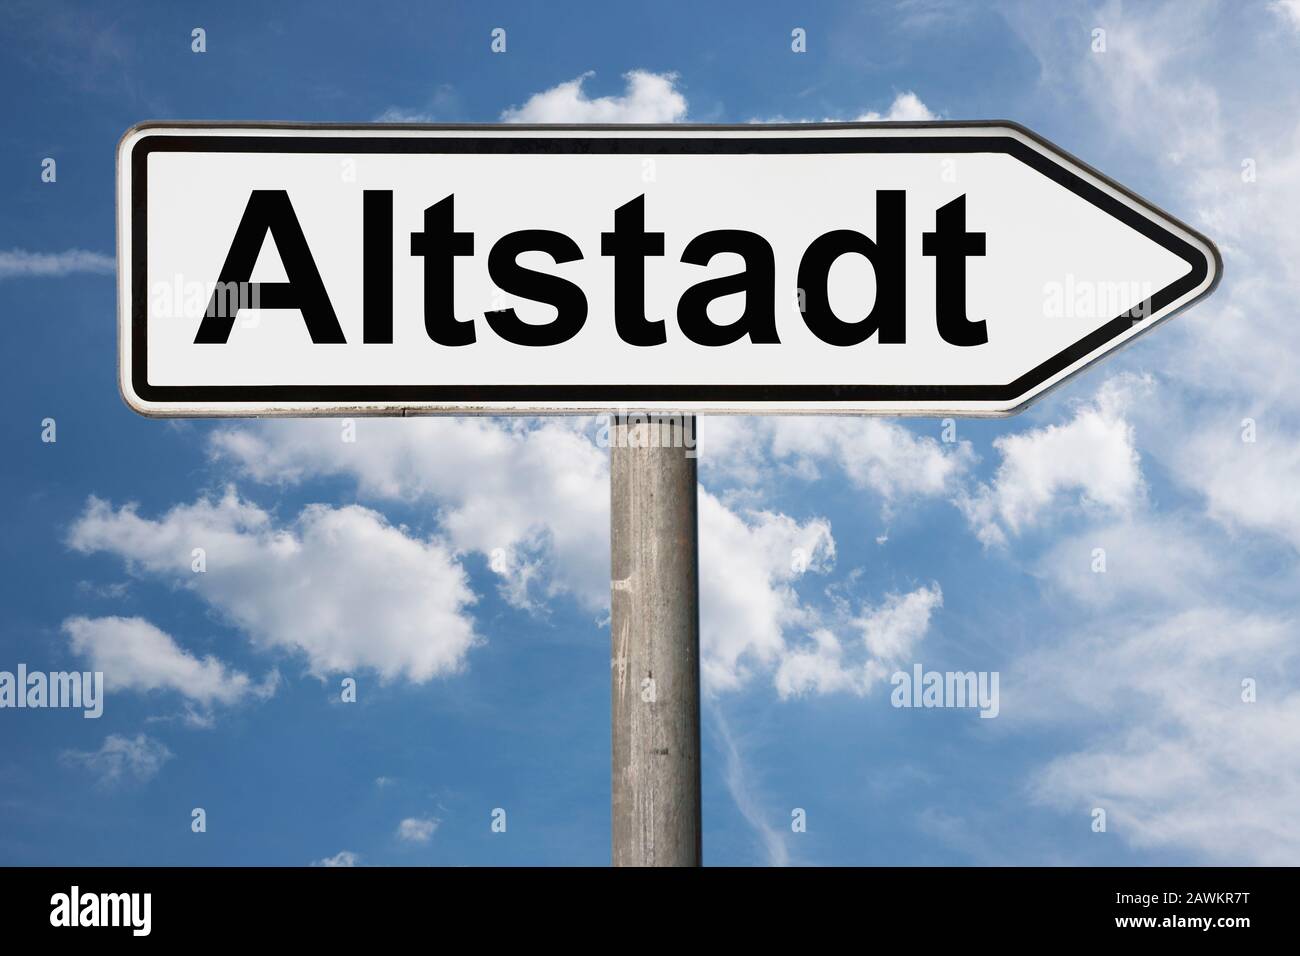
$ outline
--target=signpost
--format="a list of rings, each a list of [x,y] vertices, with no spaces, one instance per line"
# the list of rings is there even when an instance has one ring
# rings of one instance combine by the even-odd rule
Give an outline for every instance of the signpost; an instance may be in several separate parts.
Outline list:
[[[698,594],[693,451],[650,435],[694,436],[694,413],[1008,415],[1214,290],[1222,261],[1208,239],[1017,124],[995,122],[750,126],[458,127],[145,124],[127,131],[118,150],[120,384],[126,403],[149,416],[494,414],[611,413],[613,788],[615,863],[688,864],[700,862]]]

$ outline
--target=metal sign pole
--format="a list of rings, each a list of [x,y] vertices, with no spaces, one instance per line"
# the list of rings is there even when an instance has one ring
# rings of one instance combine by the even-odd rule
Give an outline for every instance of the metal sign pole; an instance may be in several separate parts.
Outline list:
[[[611,698],[612,720],[612,861],[615,866],[697,866],[701,864],[700,713],[697,494],[694,416],[636,416],[611,418]]]

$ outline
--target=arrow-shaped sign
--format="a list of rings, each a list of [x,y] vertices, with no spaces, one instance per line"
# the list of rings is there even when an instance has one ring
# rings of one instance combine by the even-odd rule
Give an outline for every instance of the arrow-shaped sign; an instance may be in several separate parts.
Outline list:
[[[1211,241],[1021,126],[998,122],[707,127],[443,127],[148,124],[128,130],[119,148],[120,384],[130,406],[150,415],[659,410],[994,415],[1012,412],[1213,290],[1222,264]]]

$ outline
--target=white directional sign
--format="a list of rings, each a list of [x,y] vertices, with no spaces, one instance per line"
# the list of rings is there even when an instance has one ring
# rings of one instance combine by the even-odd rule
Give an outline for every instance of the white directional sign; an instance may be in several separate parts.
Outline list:
[[[215,415],[613,411],[617,410],[1005,415],[1212,291],[1221,263],[1212,242],[1019,125],[998,122],[711,127],[392,127],[142,125],[127,132],[118,150],[120,385],[130,407],[149,415]]]

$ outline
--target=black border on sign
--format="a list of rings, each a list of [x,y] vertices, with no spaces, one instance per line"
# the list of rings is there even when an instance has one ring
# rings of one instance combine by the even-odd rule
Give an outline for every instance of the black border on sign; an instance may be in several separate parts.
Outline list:
[[[130,159],[132,312],[131,319],[131,384],[136,395],[147,402],[204,404],[209,402],[371,404],[609,403],[635,403],[864,402],[1009,402],[1021,397],[1132,328],[1135,319],[1125,312],[1011,382],[1000,385],[775,384],[771,385],[300,385],[154,386],[147,381],[147,159],[152,152],[223,152],[439,154],[452,153],[638,154],[1006,153],[1124,223],[1188,263],[1188,272],[1141,303],[1152,316],[1202,283],[1212,266],[1205,255],[1151,216],[1170,220],[1206,244],[1214,255],[1214,282],[1189,304],[1211,293],[1221,277],[1222,263],[1216,246],[1203,236],[1024,127],[1008,121],[891,124],[785,124],[780,129],[889,128],[898,134],[887,137],[707,137],[697,131],[754,130],[755,126],[657,126],[517,127],[530,130],[615,130],[629,134],[618,138],[474,136],[474,132],[493,127],[401,126],[387,128],[460,132],[466,135],[428,138],[385,136],[381,126],[372,136],[344,137],[330,135],[331,129],[356,130],[359,126],[246,123],[145,123],[128,130],[124,137],[151,127],[213,129],[221,127],[318,130],[322,135],[282,136],[235,135],[145,135],[133,146]],[[1106,182],[1152,212],[1144,215],[1013,136],[908,136],[907,129],[943,127],[1009,129],[1027,136]],[[695,130],[697,135],[677,137],[635,137],[636,131]]]

